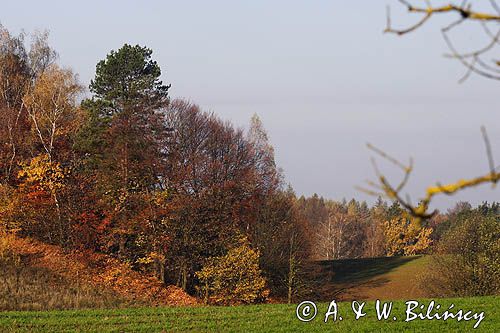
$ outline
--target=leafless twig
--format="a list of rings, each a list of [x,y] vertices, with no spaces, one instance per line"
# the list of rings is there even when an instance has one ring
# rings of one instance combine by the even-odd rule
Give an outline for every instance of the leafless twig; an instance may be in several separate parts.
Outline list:
[[[493,13],[474,11],[468,1],[461,1],[460,5],[451,4],[440,6],[433,6],[429,0],[426,1],[427,7],[418,7],[405,0],[399,0],[400,3],[407,8],[410,13],[419,13],[423,15],[421,19],[416,23],[406,28],[398,29],[392,28],[390,8],[387,8],[387,22],[384,32],[399,35],[404,35],[416,30],[426,23],[435,14],[457,13],[460,15],[459,19],[441,29],[443,37],[451,53],[446,56],[457,60],[467,68],[465,73],[459,82],[464,82],[473,73],[492,79],[500,80],[500,62],[494,59],[487,61],[481,57],[484,56],[500,44],[500,30],[494,35],[486,24],[489,23],[500,23],[500,8],[494,0],[490,0]],[[459,52],[448,34],[450,32],[465,21],[475,21],[481,24],[487,36],[490,40],[487,45],[471,52]]]
[[[411,158],[408,165],[405,165],[382,150],[370,144],[367,145],[369,149],[387,161],[401,169],[405,173],[401,182],[396,186],[392,185],[380,171],[377,166],[375,159],[371,158],[373,163],[378,182],[367,181],[368,185],[375,190],[357,187],[370,195],[384,196],[389,199],[399,202],[411,215],[420,220],[427,219],[436,214],[436,211],[429,212],[429,206],[434,196],[441,194],[452,195],[459,191],[486,183],[492,183],[494,186],[500,179],[500,173],[495,166],[490,142],[485,128],[483,126],[481,129],[486,148],[486,152],[489,166],[489,172],[481,176],[469,179],[462,179],[450,184],[442,184],[438,182],[435,186],[431,186],[427,188],[426,193],[417,206],[413,205],[408,195],[403,199],[401,193],[406,185],[413,170],[413,163]]]

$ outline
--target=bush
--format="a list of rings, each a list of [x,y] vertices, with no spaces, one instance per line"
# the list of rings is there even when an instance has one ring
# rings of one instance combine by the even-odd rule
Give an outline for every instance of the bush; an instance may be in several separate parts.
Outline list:
[[[206,303],[217,304],[230,304],[253,303],[262,301],[267,297],[268,293],[265,287],[266,281],[259,267],[259,261],[260,253],[252,249],[246,243],[228,251],[225,256],[209,258],[202,270],[196,273],[201,285],[200,290],[204,298]]]
[[[489,214],[485,215],[478,211],[472,211],[461,215],[456,225],[447,231],[438,245],[437,252],[431,261],[429,269],[423,279],[424,287],[430,290],[433,296],[445,296],[454,297],[496,295],[500,295],[500,216],[496,214]]]
[[[413,255],[422,254],[426,252],[432,242],[430,236],[433,230],[432,228],[422,227],[413,219],[408,219],[405,217],[400,217],[384,222],[384,230],[386,254],[389,256],[402,255]]]

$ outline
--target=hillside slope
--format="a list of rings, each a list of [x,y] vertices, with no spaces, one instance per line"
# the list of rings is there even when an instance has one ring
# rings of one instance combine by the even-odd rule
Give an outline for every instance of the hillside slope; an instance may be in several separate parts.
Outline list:
[[[431,296],[426,294],[419,286],[419,277],[424,271],[429,258],[424,256],[413,256],[409,257],[389,257],[354,259],[337,260],[316,262],[312,268],[315,276],[314,281],[316,288],[316,295],[317,299],[329,300],[334,299],[347,301],[354,300],[399,299],[410,299]]]
[[[0,274],[0,309],[10,309],[14,306],[18,309],[49,309],[53,308],[109,306],[122,304],[165,305],[196,305],[198,301],[175,286],[165,286],[156,278],[144,275],[132,270],[125,264],[116,259],[106,255],[87,251],[78,251],[66,252],[57,246],[45,244],[32,239],[11,237],[8,246],[11,259],[1,257]]]

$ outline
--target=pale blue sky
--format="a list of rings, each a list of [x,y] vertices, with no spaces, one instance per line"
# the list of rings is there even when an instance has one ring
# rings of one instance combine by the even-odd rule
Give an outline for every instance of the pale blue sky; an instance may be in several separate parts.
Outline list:
[[[442,56],[447,50],[439,32],[440,27],[455,17],[439,18],[415,33],[401,38],[383,34],[386,5],[392,4],[395,24],[411,23],[416,17],[409,16],[393,1],[313,1],[218,1],[33,1],[3,1],[0,22],[13,32],[49,29],[51,45],[59,52],[61,63],[74,69],[86,86],[95,71],[95,64],[109,52],[125,43],[146,45],[154,50],[154,57],[162,67],[164,81],[172,84],[171,96],[186,98],[240,126],[246,126],[253,112],[261,117],[275,147],[278,163],[298,194],[319,194],[332,199],[351,198],[374,200],[353,188],[374,177],[365,143],[371,142],[403,160],[412,155],[415,160],[415,173],[408,189],[411,198],[417,198],[428,185],[487,172],[487,164],[480,132],[481,123],[487,125],[493,146],[500,164],[500,121],[497,98],[500,82],[473,77],[463,84],[456,83],[463,73],[463,67]],[[439,207],[447,207],[457,200],[469,200],[475,203],[500,199],[498,190],[485,186],[451,198],[442,198],[436,202]],[[479,41],[475,31],[464,30],[458,40],[465,46]],[[399,176],[391,167],[382,166],[392,180]]]

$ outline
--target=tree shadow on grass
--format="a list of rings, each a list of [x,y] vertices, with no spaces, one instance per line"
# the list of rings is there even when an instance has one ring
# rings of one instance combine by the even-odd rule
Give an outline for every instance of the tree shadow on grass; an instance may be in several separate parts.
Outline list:
[[[418,256],[404,257],[382,257],[374,258],[352,259],[347,259],[328,261],[322,261],[318,263],[324,273],[331,272],[334,274],[330,274],[331,280],[327,282],[338,283],[361,283],[383,274],[385,274],[401,266],[421,257]]]
[[[314,286],[316,299],[327,300],[335,299],[344,300],[359,298],[363,299],[364,295],[358,294],[360,292],[359,287],[374,288],[382,286],[390,281],[383,275],[399,267],[419,258],[421,256],[413,256],[411,257],[387,257],[352,259],[348,259],[325,261],[319,261],[312,264],[315,267],[310,271],[314,273]]]

